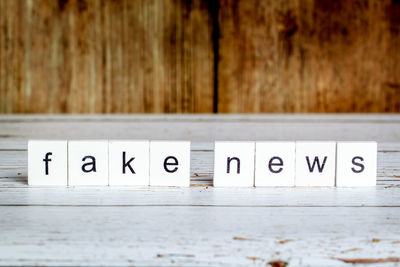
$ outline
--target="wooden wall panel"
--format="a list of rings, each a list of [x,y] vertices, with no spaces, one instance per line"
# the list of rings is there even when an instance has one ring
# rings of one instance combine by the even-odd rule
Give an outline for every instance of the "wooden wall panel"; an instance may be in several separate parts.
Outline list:
[[[190,0],[0,0],[0,113],[115,113],[236,112],[400,112],[400,2],[396,0],[356,0],[352,1],[308,0]]]
[[[352,1],[300,0],[289,1],[285,0],[221,0],[219,18],[218,112],[400,112],[400,2],[388,0],[356,0]]]
[[[80,113],[177,112],[213,112],[214,76],[214,64],[212,34],[212,22],[206,2],[199,0],[188,1],[182,0],[128,0],[118,1],[96,0],[0,0],[0,113]]]

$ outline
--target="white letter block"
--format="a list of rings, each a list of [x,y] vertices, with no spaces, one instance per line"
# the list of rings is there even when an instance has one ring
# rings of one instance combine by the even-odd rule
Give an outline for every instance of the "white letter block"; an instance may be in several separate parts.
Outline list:
[[[190,141],[150,141],[150,186],[169,186],[190,187]]]
[[[300,141],[296,143],[296,173],[295,182],[296,186],[334,186],[335,184],[336,146],[336,142],[312,142]]]
[[[67,140],[30,140],[28,143],[28,185],[61,186],[67,186]]]
[[[68,185],[108,185],[108,140],[80,140],[78,141],[68,141],[68,168],[69,172]]]
[[[149,141],[119,140],[109,140],[109,185],[126,186],[149,186]]]
[[[255,173],[255,187],[270,186],[288,186],[293,187],[295,184],[295,142],[274,142],[256,142]]]
[[[364,186],[376,186],[377,157],[377,142],[337,142],[337,158],[336,181],[336,185],[339,187]]]
[[[213,183],[215,187],[254,187],[254,164],[255,142],[226,142],[215,142],[214,161],[214,178]]]

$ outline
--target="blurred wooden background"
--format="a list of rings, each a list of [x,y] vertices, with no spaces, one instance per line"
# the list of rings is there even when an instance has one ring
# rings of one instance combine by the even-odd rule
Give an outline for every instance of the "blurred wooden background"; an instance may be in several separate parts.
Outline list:
[[[337,1],[315,0],[191,0],[127,0],[123,1],[93,0],[0,0],[0,113],[168,113],[217,112],[221,113],[254,112],[400,112],[400,0],[343,0]]]

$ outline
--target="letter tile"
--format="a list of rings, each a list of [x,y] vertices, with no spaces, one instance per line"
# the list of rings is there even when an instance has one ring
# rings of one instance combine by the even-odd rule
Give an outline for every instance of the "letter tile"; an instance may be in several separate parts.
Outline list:
[[[322,141],[318,142],[298,141],[296,144],[296,167],[295,171],[296,173],[295,182],[296,186],[334,186],[335,184],[336,143],[331,141]]]
[[[150,141],[150,186],[169,186],[190,187],[190,141]]]
[[[254,166],[255,144],[254,142],[228,142],[230,141],[223,142],[219,141],[215,142],[214,161],[214,179],[213,183],[215,187],[254,187]]]
[[[28,143],[28,184],[31,185],[58,186],[67,186],[67,140],[30,140]]]
[[[376,186],[377,158],[377,142],[337,142],[337,157],[336,180],[336,185],[339,187],[366,186]]]
[[[109,140],[109,185],[124,186],[149,186],[149,141],[123,140]]]
[[[68,168],[69,172],[68,177],[68,185],[108,185],[108,140],[74,140],[68,142]]]
[[[256,142],[255,173],[255,187],[268,186],[295,186],[295,142],[272,142]]]

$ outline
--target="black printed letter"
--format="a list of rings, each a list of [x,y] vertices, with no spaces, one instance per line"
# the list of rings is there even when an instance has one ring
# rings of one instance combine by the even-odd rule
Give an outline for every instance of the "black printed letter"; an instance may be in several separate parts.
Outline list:
[[[127,162],[126,161],[126,153],[124,150],[123,155],[123,162],[122,171],[124,175],[126,172],[126,168],[127,166],[134,175],[135,173],[135,172],[130,164],[135,158],[134,157],[132,158]]]
[[[364,169],[365,168],[363,164],[361,163],[356,162],[356,160],[364,161],[364,159],[362,157],[359,156],[353,157],[352,162],[352,164],[357,166],[361,168],[359,169],[358,170],[353,167],[354,168],[351,168],[354,173],[361,173]]]
[[[237,174],[241,173],[240,172],[240,159],[236,157],[228,157],[227,160],[227,173],[230,173],[230,164],[232,160],[235,160],[237,163]]]
[[[284,168],[280,168],[276,170],[273,169],[272,166],[283,166],[283,160],[279,157],[272,157],[270,160],[268,165],[270,172],[275,173],[280,173],[283,169]],[[274,160],[278,160],[278,163],[273,163]]]
[[[320,165],[319,158],[317,157],[315,157],[313,163],[311,167],[310,164],[309,158],[307,155],[306,158],[308,166],[310,172],[313,172],[314,170],[315,164],[317,164],[318,170],[321,173],[322,172],[327,159],[327,157],[325,156],[321,167]]]
[[[53,152],[48,152],[47,154],[46,152],[45,158],[43,160],[45,163],[45,175],[48,175],[49,173],[48,166],[48,162],[52,160],[48,157],[53,154],[51,153]]]
[[[165,158],[164,163],[164,167],[165,171],[170,172],[168,173],[173,173],[177,171],[178,169],[178,167],[176,167],[172,169],[168,169],[167,165],[168,166],[176,166],[178,165],[178,161],[177,158],[176,158],[172,156],[167,156],[169,157]],[[170,159],[174,161],[175,162],[168,162],[169,159],[170,161]]]
[[[91,156],[86,156],[82,159],[83,163],[86,159],[91,159],[91,162],[86,163],[82,165],[82,171],[87,173],[88,172],[96,172],[96,162],[95,157]],[[92,166],[91,167],[90,169],[85,168],[88,166]]]

